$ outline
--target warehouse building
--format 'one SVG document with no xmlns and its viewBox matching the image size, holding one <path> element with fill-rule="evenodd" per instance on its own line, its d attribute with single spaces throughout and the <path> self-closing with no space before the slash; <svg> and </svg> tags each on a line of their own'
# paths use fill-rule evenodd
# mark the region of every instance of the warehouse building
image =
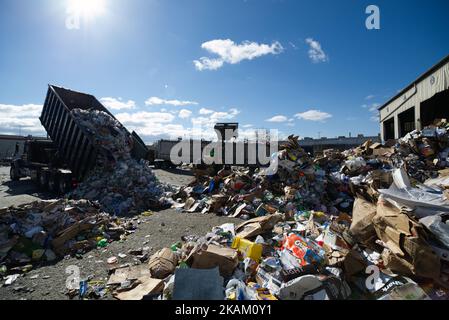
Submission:
<svg viewBox="0 0 449 320">
<path fill-rule="evenodd" d="M 387 102 L 379 108 L 380 116 L 380 130 L 383 142 L 392 139 L 397 139 L 416 129 L 420 130 L 425 127 L 431 124 L 437 119 L 449 119 L 449 56 L 447 56 Z"/>
<path fill-rule="evenodd" d="M 335 138 L 329 138 L 323 137 L 319 139 L 305 138 L 298 141 L 300 146 L 305 150 L 313 154 L 323 151 L 327 149 L 334 149 L 342 151 L 360 146 L 367 141 L 370 141 L 374 143 L 380 142 L 380 136 L 366 136 L 366 138 L 363 134 L 359 134 L 355 137 L 348 137 L 342 136 Z"/>
</svg>

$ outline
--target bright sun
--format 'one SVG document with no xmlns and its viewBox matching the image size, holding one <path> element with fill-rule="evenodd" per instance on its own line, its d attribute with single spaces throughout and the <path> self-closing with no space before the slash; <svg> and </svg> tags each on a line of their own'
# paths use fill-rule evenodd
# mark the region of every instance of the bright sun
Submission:
<svg viewBox="0 0 449 320">
<path fill-rule="evenodd" d="M 85 17 L 94 17 L 100 15 L 104 12 L 105 8 L 105 0 L 69 0 L 69 8 L 75 13 Z"/>
</svg>

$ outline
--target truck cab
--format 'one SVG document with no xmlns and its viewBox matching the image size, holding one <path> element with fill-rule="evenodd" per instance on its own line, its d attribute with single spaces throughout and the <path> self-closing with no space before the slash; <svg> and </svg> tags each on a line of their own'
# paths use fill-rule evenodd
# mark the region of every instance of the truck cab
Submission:
<svg viewBox="0 0 449 320">
<path fill-rule="evenodd" d="M 15 156 L 12 161 L 10 171 L 10 177 L 12 181 L 17 181 L 23 178 L 29 177 L 43 190 L 47 190 L 58 193 L 65 193 L 69 191 L 73 185 L 72 172 L 68 169 L 59 155 L 58 151 L 54 144 L 51 140 L 46 140 L 30 139 L 25 141 L 23 154 Z"/>
</svg>

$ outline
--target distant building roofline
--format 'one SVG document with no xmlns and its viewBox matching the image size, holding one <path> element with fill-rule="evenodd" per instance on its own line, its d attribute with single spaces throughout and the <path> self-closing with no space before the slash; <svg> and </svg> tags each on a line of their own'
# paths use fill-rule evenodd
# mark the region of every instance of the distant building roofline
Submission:
<svg viewBox="0 0 449 320">
<path fill-rule="evenodd" d="M 16 135 L 0 134 L 0 139 L 5 140 L 26 140 L 30 139 L 41 140 L 49 140 L 45 137 L 31 136 L 32 135 L 26 136 Z"/>
</svg>

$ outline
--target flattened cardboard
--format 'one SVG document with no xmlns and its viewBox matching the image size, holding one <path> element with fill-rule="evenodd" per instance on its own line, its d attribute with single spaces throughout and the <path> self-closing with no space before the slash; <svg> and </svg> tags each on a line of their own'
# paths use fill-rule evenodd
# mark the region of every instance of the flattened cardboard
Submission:
<svg viewBox="0 0 449 320">
<path fill-rule="evenodd" d="M 252 219 L 245 222 L 236 227 L 236 236 L 242 238 L 247 239 L 264 233 L 272 229 L 276 223 L 282 219 L 282 214 L 276 214 L 272 215 L 269 215 Z"/>
<path fill-rule="evenodd" d="M 164 287 L 164 283 L 163 280 L 151 278 L 147 278 L 144 282 L 140 284 L 135 288 L 128 291 L 118 293 L 114 296 L 120 300 L 141 300 L 147 295 L 161 293 Z"/>
</svg>

